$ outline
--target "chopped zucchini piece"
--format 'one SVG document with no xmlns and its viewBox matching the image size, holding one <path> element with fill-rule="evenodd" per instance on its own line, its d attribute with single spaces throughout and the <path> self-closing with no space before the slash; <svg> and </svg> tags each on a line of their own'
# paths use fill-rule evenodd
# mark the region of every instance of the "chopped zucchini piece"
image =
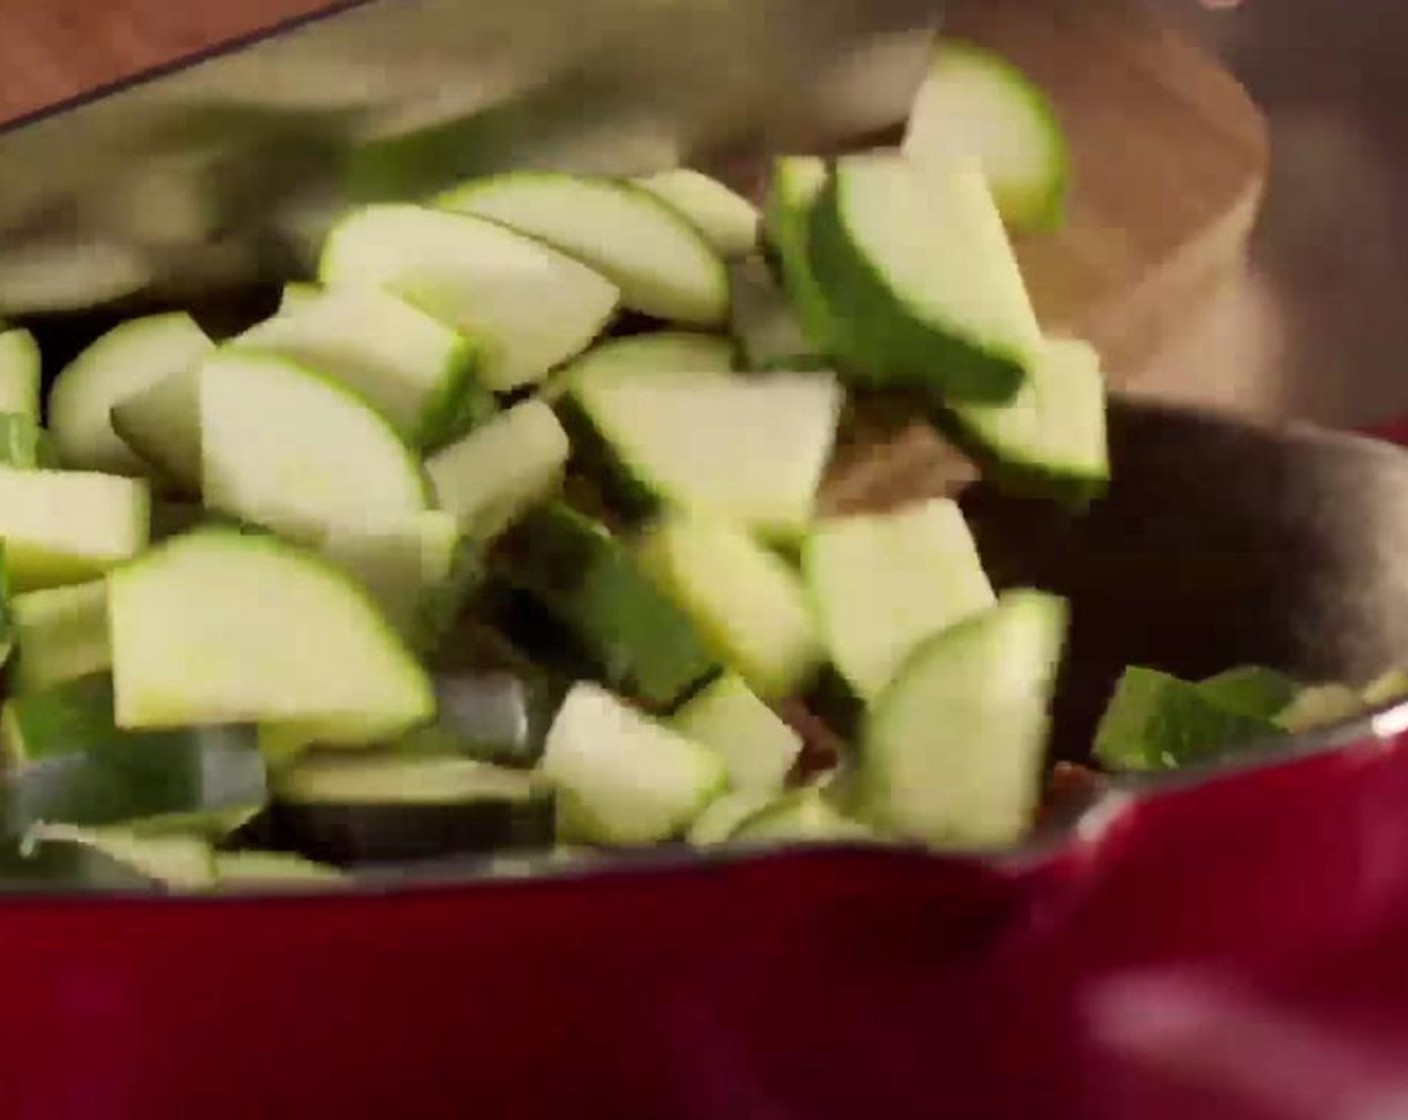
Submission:
<svg viewBox="0 0 1408 1120">
<path fill-rule="evenodd" d="M 598 344 L 558 372 L 539 395 L 550 402 L 562 397 L 577 377 L 606 378 L 617 373 L 629 376 L 637 373 L 727 371 L 734 367 L 734 347 L 725 336 L 683 331 L 658 331 L 606 340 Z"/>
<path fill-rule="evenodd" d="M 1263 666 L 1247 665 L 1229 669 L 1199 682 L 1197 688 L 1202 695 L 1222 707 L 1261 719 L 1272 720 L 1289 705 L 1301 688 L 1300 684 L 1289 676 Z"/>
<path fill-rule="evenodd" d="M 875 833 L 863 823 L 846 816 L 829 801 L 822 786 L 812 784 L 786 793 L 741 821 L 730 838 L 741 842 L 833 842 L 877 839 Z"/>
<path fill-rule="evenodd" d="M 149 542 L 150 494 L 145 481 L 99 473 L 0 467 L 0 537 L 4 542 L 4 565 L 11 588 L 23 591 L 89 581 L 140 554 Z"/>
<path fill-rule="evenodd" d="M 751 202 L 714 178 L 689 168 L 678 168 L 637 177 L 633 181 L 637 187 L 650 193 L 675 209 L 695 226 L 717 254 L 727 260 L 745 256 L 757 247 L 760 215 Z"/>
<path fill-rule="evenodd" d="M 804 590 L 791 568 L 779 556 L 741 531 L 718 521 L 672 513 L 653 525 L 637 552 L 644 568 L 687 613 L 724 664 L 735 670 L 757 695 L 765 699 L 783 698 L 801 689 L 821 660 L 820 642 Z"/>
<path fill-rule="evenodd" d="M 323 375 L 276 356 L 238 349 L 222 351 L 201 366 L 199 391 L 202 456 L 202 492 L 209 507 L 273 529 L 293 539 L 316 544 L 332 528 L 405 523 L 431 508 L 429 485 L 420 464 L 386 421 L 360 398 Z"/>
<path fill-rule="evenodd" d="M 634 506 L 647 509 L 664 504 L 709 514 L 774 537 L 789 539 L 806 529 L 813 515 L 820 483 L 833 447 L 843 397 L 835 377 L 820 373 L 775 373 L 757 377 L 714 371 L 670 371 L 629 375 L 622 373 L 580 375 L 573 379 L 568 399 L 607 457 Z"/>
<path fill-rule="evenodd" d="M 992 847 L 1016 842 L 1031 824 L 1041 789 L 1051 697 L 1067 625 L 1065 601 L 1044 593 L 1019 589 L 1004 593 L 990 610 L 943 631 L 920 646 L 869 710 L 862 739 L 858 786 L 864 817 L 884 832 L 937 845 Z"/>
<path fill-rule="evenodd" d="M 201 488 L 201 441 L 199 387 L 199 365 L 170 374 L 115 402 L 110 413 L 110 424 L 121 441 L 156 474 L 188 495 L 199 495 Z"/>
<path fill-rule="evenodd" d="M 0 323 L 0 412 L 25 417 L 35 424 L 39 421 L 40 399 L 41 355 L 33 335 L 26 329 L 10 328 Z"/>
<path fill-rule="evenodd" d="M 322 372 L 357 393 L 384 415 L 408 446 L 426 448 L 442 445 L 455 426 L 492 416 L 496 407 L 491 393 L 476 379 L 481 349 L 476 341 L 389 293 L 370 288 L 330 288 L 249 329 L 235 340 L 241 347 L 273 351 Z"/>
<path fill-rule="evenodd" d="M 716 673 L 719 665 L 686 613 L 655 585 L 625 545 L 600 524 L 557 502 L 529 514 L 507 541 L 502 566 L 505 579 L 528 593 L 559 624 L 586 661 L 591 674 L 608 686 L 655 709 L 665 709 Z"/>
<path fill-rule="evenodd" d="M 856 348 L 866 372 L 892 384 L 917 388 L 944 400 L 1003 402 L 1015 395 L 1039 357 L 1043 338 L 1012 248 L 980 169 L 967 163 L 923 176 L 898 154 L 868 153 L 841 157 L 813 209 L 808 230 L 811 266 L 834 314 L 844 321 L 848 343 Z"/>
<path fill-rule="evenodd" d="M 912 651 L 935 633 L 990 608 L 996 600 L 972 536 L 957 504 L 948 499 L 934 499 L 887 513 L 851 515 L 819 522 L 803 547 L 803 571 L 825 643 L 838 672 L 861 699 L 871 701 L 890 683 Z"/>
<path fill-rule="evenodd" d="M 292 853 L 254 850 L 241 850 L 215 853 L 215 869 L 218 888 L 222 890 L 257 891 L 290 890 L 345 885 L 349 879 L 346 873 L 335 867 L 310 860 Z"/>
<path fill-rule="evenodd" d="M 1269 718 L 1221 704 L 1215 688 L 1211 691 L 1163 672 L 1133 665 L 1120 678 L 1100 722 L 1095 738 L 1094 755 L 1103 765 L 1116 770 L 1150 770 L 1175 769 L 1228 756 L 1241 747 L 1279 736 L 1280 730 Z"/>
<path fill-rule="evenodd" d="M 50 893 L 60 891 L 116 891 L 136 893 L 154 893 L 160 891 L 160 885 L 128 864 L 120 862 L 89 847 L 64 842 L 25 843 L 22 837 L 0 841 L 0 893 Z"/>
<path fill-rule="evenodd" d="M 1047 338 L 1025 382 L 1011 400 L 999 404 L 979 402 L 954 403 L 951 413 L 958 440 L 985 467 L 984 473 L 1000 485 L 1035 492 L 1051 490 L 1077 501 L 1086 501 L 1104 492 L 1110 477 L 1107 445 L 1105 384 L 1098 353 L 1084 341 L 1066 338 Z"/>
<path fill-rule="evenodd" d="M 146 461 L 136 455 L 114 430 L 109 414 L 114 405 L 168 377 L 194 368 L 212 349 L 213 343 L 187 313 L 173 312 L 127 321 L 100 337 L 57 375 L 48 399 L 49 425 L 60 460 L 64 467 L 133 476 L 150 474 Z"/>
<path fill-rule="evenodd" d="M 304 757 L 275 775 L 273 827 L 278 837 L 307 855 L 336 864 L 422 859 L 472 852 L 551 846 L 554 834 L 555 816 L 552 787 L 538 773 L 502 768 L 455 755 L 388 753 L 320 753 Z"/>
<path fill-rule="evenodd" d="M 363 592 L 344 575 L 316 557 L 268 536 L 210 528 L 171 540 L 113 574 L 109 581 L 109 613 L 117 723 L 124 729 L 249 721 L 290 721 L 318 726 L 321 741 L 359 742 L 396 735 L 432 717 L 435 699 L 428 676 Z"/>
<path fill-rule="evenodd" d="M 265 770 L 251 727 L 230 725 L 141 732 L 122 731 L 114 723 L 112 684 L 105 676 L 70 681 L 55 688 L 8 699 L 0 716 L 0 740 L 10 774 L 0 790 L 0 834 L 16 837 L 40 820 L 93 827 L 120 823 L 156 835 L 174 828 L 218 837 L 243 823 L 262 808 L 267 796 Z"/>
<path fill-rule="evenodd" d="M 25 469 L 58 466 L 57 455 L 53 448 L 51 437 L 29 417 L 14 413 L 0 413 L 0 465 Z"/>
<path fill-rule="evenodd" d="M 17 596 L 11 601 L 11 613 L 18 653 L 13 679 L 19 692 L 33 692 L 73 679 L 104 672 L 111 666 L 111 653 L 107 629 L 107 598 L 105 581 L 97 580 L 86 583 L 31 592 Z"/>
<path fill-rule="evenodd" d="M 774 162 L 769 196 L 765 208 L 764 229 L 765 237 L 775 256 L 782 288 L 796 314 L 810 349 L 821 355 L 828 355 L 844 366 L 847 374 L 855 375 L 864 372 L 864 363 L 857 361 L 846 341 L 844 325 L 836 316 L 813 270 L 810 255 L 810 225 L 813 208 L 827 182 L 828 174 L 825 162 L 817 156 L 784 156 Z"/>
<path fill-rule="evenodd" d="M 731 294 L 730 330 L 737 343 L 743 367 L 750 370 L 804 370 L 825 368 L 830 362 L 808 337 L 792 304 L 779 287 L 766 261 L 759 257 L 747 257 L 733 263 L 729 270 Z"/>
<path fill-rule="evenodd" d="M 570 450 L 568 438 L 552 409 L 539 400 L 522 401 L 432 457 L 425 466 L 442 509 L 455 516 L 464 532 L 478 540 L 491 541 L 531 508 L 557 491 Z"/>
<path fill-rule="evenodd" d="M 702 847 L 722 844 L 732 839 L 744 822 L 773 803 L 777 795 L 775 791 L 771 792 L 754 789 L 743 789 L 727 792 L 713 800 L 700 814 L 689 828 L 686 838 L 691 845 Z"/>
<path fill-rule="evenodd" d="M 419 645 L 427 611 L 438 588 L 452 578 L 459 554 L 461 535 L 455 517 L 437 510 L 427 510 L 399 525 L 374 526 L 363 528 L 335 527 L 329 530 L 318 551 L 363 587 L 396 630 L 414 645 Z"/>
<path fill-rule="evenodd" d="M 1365 687 L 1362 692 L 1362 699 L 1367 706 L 1376 707 L 1400 700 L 1408 696 L 1408 672 L 1399 666 L 1388 670 Z"/>
<path fill-rule="evenodd" d="M 1070 175 L 1070 159 L 1064 135 L 1050 100 L 1021 70 L 1000 55 L 963 41 L 941 39 L 912 107 L 901 151 L 921 167 L 949 165 L 955 158 L 976 158 L 991 186 L 998 209 L 1010 227 L 1025 230 L 1048 230 L 1061 226 Z"/>
<path fill-rule="evenodd" d="M 541 380 L 549 370 L 583 351 L 607 324 L 616 308 L 620 293 L 610 281 L 570 257 L 492 221 L 409 205 L 378 204 L 355 211 L 331 230 L 320 262 L 320 277 L 327 286 L 379 286 L 392 291 L 450 325 L 481 340 L 486 347 L 480 372 L 482 383 L 496 391 L 507 391 Z"/>
<path fill-rule="evenodd" d="M 1295 733 L 1309 731 L 1339 723 L 1361 714 L 1366 706 L 1364 699 L 1353 689 L 1337 682 L 1304 687 L 1289 704 L 1275 717 L 1276 724 L 1287 731 Z"/>
<path fill-rule="evenodd" d="M 41 823 L 31 828 L 24 841 L 30 844 L 65 843 L 87 847 L 131 868 L 140 874 L 174 889 L 193 891 L 210 889 L 217 883 L 214 850 L 208 840 L 189 836 L 140 836 L 122 827 L 85 827 L 59 823 Z"/>
<path fill-rule="evenodd" d="M 685 736 L 716 751 L 725 762 L 733 789 L 775 793 L 780 790 L 803 748 L 801 737 L 776 713 L 759 699 L 737 675 L 728 672 L 703 689 L 676 713 L 671 722 Z"/>
<path fill-rule="evenodd" d="M 721 325 L 727 315 L 728 289 L 722 261 L 695 226 L 676 209 L 645 190 L 614 180 L 555 172 L 517 171 L 469 181 L 436 198 L 438 207 L 491 220 L 546 243 L 591 267 L 619 287 L 623 306 L 665 320 L 704 326 Z"/>
<path fill-rule="evenodd" d="M 567 840 L 612 844 L 650 843 L 679 835 L 727 785 L 726 767 L 716 753 L 643 714 L 598 687 L 584 683 L 572 688 L 549 732 L 541 769 L 558 790 Z"/>
</svg>

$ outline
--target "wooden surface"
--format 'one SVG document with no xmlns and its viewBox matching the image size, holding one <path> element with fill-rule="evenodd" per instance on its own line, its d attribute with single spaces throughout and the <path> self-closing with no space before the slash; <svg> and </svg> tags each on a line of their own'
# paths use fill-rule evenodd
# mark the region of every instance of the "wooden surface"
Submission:
<svg viewBox="0 0 1408 1120">
<path fill-rule="evenodd" d="M 326 6 L 321 0 L 0 0 L 0 121 L 12 119 L 230 39 Z"/>
<path fill-rule="evenodd" d="M 1113 375 L 1121 380 L 1149 364 L 1241 263 L 1248 231 L 1261 195 L 1267 158 L 1266 123 L 1234 80 L 1181 36 L 1146 17 L 1134 0 L 959 0 L 950 7 L 951 31 L 998 48 L 1024 67 L 1054 98 L 1074 149 L 1075 183 L 1068 227 L 1057 235 L 1030 239 L 1021 245 L 1023 263 L 1044 325 L 1085 335 L 1099 346 Z M 0 120 L 14 117 L 230 38 L 325 5 L 313 0 L 228 0 L 221 4 L 184 0 L 0 0 Z"/>
<path fill-rule="evenodd" d="M 1073 148 L 1074 186 L 1067 226 L 1057 234 L 1026 239 L 1020 246 L 1023 267 L 1044 326 L 1085 336 L 1098 346 L 1113 377 L 1124 381 L 1142 369 L 1198 314 L 1244 261 L 1249 233 L 1264 189 L 1269 147 L 1265 120 L 1235 80 L 1186 38 L 1154 20 L 1129 0 L 971 0 L 953 5 L 950 30 L 1001 50 L 1026 70 L 1053 98 Z"/>
</svg>

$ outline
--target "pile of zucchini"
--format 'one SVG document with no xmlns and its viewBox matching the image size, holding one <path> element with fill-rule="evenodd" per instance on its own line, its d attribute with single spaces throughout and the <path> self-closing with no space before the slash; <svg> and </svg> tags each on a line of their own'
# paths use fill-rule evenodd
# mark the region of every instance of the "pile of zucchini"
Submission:
<svg viewBox="0 0 1408 1120">
<path fill-rule="evenodd" d="M 605 846 L 868 838 L 965 847 L 1010 844 L 1029 826 L 1042 782 L 1048 704 L 1066 628 L 1065 604 L 1035 589 L 994 592 L 958 506 L 941 498 L 851 516 L 821 517 L 818 502 L 843 414 L 867 393 L 900 393 L 1002 478 L 1089 498 L 1107 479 L 1099 357 L 1081 341 L 1043 336 L 1017 268 L 1007 228 L 1052 225 L 1064 195 L 1065 156 L 1048 107 L 1002 60 L 956 44 L 941 47 L 901 150 L 776 160 L 765 215 L 721 183 L 689 169 L 628 180 L 522 171 L 478 179 L 419 202 L 371 205 L 343 215 L 325 239 L 314 280 L 288 285 L 273 316 L 217 341 L 179 310 L 129 321 L 101 337 L 54 378 L 40 427 L 40 355 L 24 329 L 0 333 L 0 503 L 8 693 L 0 720 L 0 882 L 205 888 L 336 882 L 363 865 Z M 819 691 L 844 695 L 857 716 L 841 756 L 818 764 L 783 711 Z"/>
</svg>

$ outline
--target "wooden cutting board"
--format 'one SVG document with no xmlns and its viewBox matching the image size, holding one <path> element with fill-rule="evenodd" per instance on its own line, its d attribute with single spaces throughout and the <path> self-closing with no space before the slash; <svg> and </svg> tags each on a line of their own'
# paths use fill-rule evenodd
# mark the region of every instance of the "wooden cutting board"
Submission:
<svg viewBox="0 0 1408 1120">
<path fill-rule="evenodd" d="M 949 30 L 1007 53 L 1053 96 L 1075 152 L 1075 185 L 1067 228 L 1055 235 L 1025 240 L 1019 249 L 1043 323 L 1088 337 L 1099 346 L 1116 381 L 1139 370 L 1177 334 L 1224 278 L 1239 267 L 1263 187 L 1267 161 L 1266 122 L 1234 79 L 1188 40 L 1148 15 L 1136 0 L 957 0 L 949 6 Z M 5 0 L 0 5 L 0 120 L 11 118 L 198 50 L 325 5 L 308 0 L 230 0 L 222 4 L 192 4 L 179 0 Z"/>
<path fill-rule="evenodd" d="M 1044 326 L 1085 336 L 1098 346 L 1115 381 L 1133 376 L 1184 328 L 1243 263 L 1249 236 L 1263 192 L 1268 160 L 1267 122 L 1235 78 L 1184 36 L 1156 19 L 1134 0 L 961 0 L 952 7 L 949 31 L 1003 51 L 1052 96 L 1073 148 L 1074 184 L 1067 226 L 1057 234 L 1024 239 L 1019 247 L 1025 273 Z"/>
</svg>

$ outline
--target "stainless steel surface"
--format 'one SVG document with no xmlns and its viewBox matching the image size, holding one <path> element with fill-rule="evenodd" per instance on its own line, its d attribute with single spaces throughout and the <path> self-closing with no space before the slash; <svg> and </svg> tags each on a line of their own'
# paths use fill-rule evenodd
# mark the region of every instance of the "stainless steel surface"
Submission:
<svg viewBox="0 0 1408 1120">
<path fill-rule="evenodd" d="M 1140 379 L 1140 386 L 1161 396 L 1201 401 L 1268 416 L 1295 415 L 1338 425 L 1354 425 L 1408 413 L 1408 309 L 1408 5 L 1401 0 L 1248 0 L 1232 7 L 1181 0 L 1149 0 L 1158 10 L 1186 23 L 1225 59 L 1268 114 L 1273 139 L 1269 189 L 1248 272 L 1219 296 L 1207 314 Z"/>
<path fill-rule="evenodd" d="M 901 120 L 920 74 L 939 6 L 935 0 L 463 0 L 373 0 L 240 50 L 0 134 L 0 312 L 53 311 L 155 290 L 182 294 L 284 273 L 315 238 L 327 216 L 350 197 L 414 196 L 471 172 L 535 164 L 629 172 L 835 142 Z"/>
</svg>

